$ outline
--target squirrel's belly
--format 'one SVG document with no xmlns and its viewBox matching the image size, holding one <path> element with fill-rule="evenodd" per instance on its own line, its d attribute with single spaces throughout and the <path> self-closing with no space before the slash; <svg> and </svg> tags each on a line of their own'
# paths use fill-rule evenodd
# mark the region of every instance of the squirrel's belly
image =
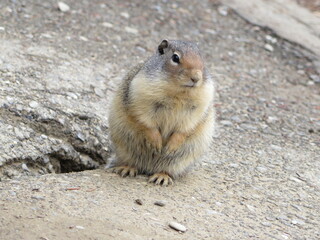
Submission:
<svg viewBox="0 0 320 240">
<path fill-rule="evenodd" d="M 169 109 L 164 109 L 161 111 L 159 111 L 154 114 L 153 120 L 155 121 L 155 125 L 159 127 L 160 131 L 164 138 L 168 137 L 170 135 L 174 132 L 176 131 L 183 132 L 187 132 L 193 129 L 197 124 L 200 118 L 199 113 L 194 112 L 189 109 L 177 109 L 173 110 Z"/>
</svg>

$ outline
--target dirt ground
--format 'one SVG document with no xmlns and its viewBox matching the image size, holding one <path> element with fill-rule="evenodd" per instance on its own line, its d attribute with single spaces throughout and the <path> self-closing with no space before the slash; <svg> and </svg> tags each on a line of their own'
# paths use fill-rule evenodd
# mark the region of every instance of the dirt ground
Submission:
<svg viewBox="0 0 320 240">
<path fill-rule="evenodd" d="M 57 134 L 36 128 L 26 120 L 20 123 L 19 106 L 27 102 L 29 109 L 51 109 L 57 118 L 63 113 L 74 118 L 84 111 L 92 121 L 86 125 L 78 119 L 79 129 L 100 135 L 107 149 L 107 125 L 108 106 L 119 81 L 129 67 L 151 55 L 163 38 L 194 40 L 199 42 L 207 64 L 213 73 L 217 88 L 215 104 L 218 125 L 212 148 L 187 175 L 168 187 L 161 187 L 148 184 L 146 176 L 139 176 L 135 178 L 122 178 L 105 170 L 103 166 L 96 170 L 55 174 L 41 174 L 32 170 L 32 166 L 18 158 L 12 158 L 9 163 L 22 170 L 23 174 L 11 169 L 12 175 L 6 170 L 0 180 L 0 239 L 140 239 L 194 239 L 235 240 L 242 239 L 315 240 L 320 239 L 320 84 L 319 76 L 313 64 L 299 46 L 279 38 L 270 30 L 251 25 L 241 18 L 233 11 L 215 1 L 99 1 L 73 0 L 65 1 L 70 7 L 69 11 L 63 12 L 58 10 L 56 1 L 0 1 L 0 118 L 2 139 L 9 139 L 8 132 L 20 133 L 16 128 L 22 124 L 24 129 L 38 129 L 33 139 L 38 139 L 34 149 L 48 148 L 67 137 Z M 2 143 L 0 161 L 9 154 L 19 154 L 16 150 L 32 144 L 24 134 L 21 141 Z M 167 225 L 174 220 L 187 228 L 187 232 L 177 232 Z M 164 201 L 164 206 L 155 205 L 155 201 Z M 100 153 L 88 155 L 94 160 Z M 136 203 L 137 198 L 143 205 Z"/>
</svg>

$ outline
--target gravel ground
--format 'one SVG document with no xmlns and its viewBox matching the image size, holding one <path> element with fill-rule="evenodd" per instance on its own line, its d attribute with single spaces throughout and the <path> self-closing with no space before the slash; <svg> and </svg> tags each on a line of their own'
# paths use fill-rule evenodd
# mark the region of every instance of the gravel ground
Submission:
<svg viewBox="0 0 320 240">
<path fill-rule="evenodd" d="M 0 2 L 0 97 L 0 119 L 2 135 L 7 137 L 8 145 L 2 144 L 7 155 L 11 154 L 8 149 L 17 155 L 30 154 L 38 150 L 42 153 L 53 145 L 59 150 L 61 141 L 67 140 L 69 135 L 54 134 L 60 127 L 54 128 L 50 131 L 20 119 L 18 105 L 24 112 L 32 111 L 42 116 L 48 113 L 49 106 L 54 113 L 52 118 L 64 117 L 69 124 L 62 125 L 77 133 L 78 142 L 68 140 L 76 153 L 80 151 L 79 160 L 87 157 L 92 165 L 105 162 L 110 153 L 108 149 L 107 126 L 108 103 L 113 94 L 119 80 L 131 66 L 151 55 L 159 42 L 164 38 L 184 39 L 198 41 L 217 84 L 216 102 L 218 129 L 211 149 L 188 175 L 166 188 L 147 184 L 145 176 L 123 179 L 102 169 L 73 173 L 39 175 L 39 169 L 21 157 L 7 158 L 0 155 L 0 167 L 4 163 L 0 185 L 0 239 L 229 239 L 302 239 L 315 240 L 320 238 L 320 100 L 319 75 L 300 47 L 279 38 L 269 30 L 250 25 L 229 9 L 214 1 L 147 1 L 122 2 L 118 1 L 65 1 L 71 8 L 66 12 L 59 11 L 55 1 L 39 1 L 6 1 Z M 81 132 L 88 132 L 104 145 L 105 151 L 95 146 L 83 145 L 87 136 Z M 168 226 L 172 220 L 187 227 L 186 232 L 178 232 Z M 83 112 L 91 122 L 81 121 Z M 49 163 L 61 155 L 50 155 Z M 164 206 L 155 205 L 155 201 L 164 201 Z M 28 153 L 24 152 L 27 146 L 34 146 Z M 9 138 L 9 131 L 16 140 Z M 89 155 L 88 150 L 97 152 Z M 45 168 L 42 173 L 51 172 Z"/>
</svg>

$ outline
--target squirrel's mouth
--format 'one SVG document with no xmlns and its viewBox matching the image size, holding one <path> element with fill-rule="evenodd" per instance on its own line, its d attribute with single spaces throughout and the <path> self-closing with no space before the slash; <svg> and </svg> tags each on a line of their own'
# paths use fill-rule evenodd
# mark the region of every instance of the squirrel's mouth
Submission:
<svg viewBox="0 0 320 240">
<path fill-rule="evenodd" d="M 188 88 L 192 88 L 197 87 L 198 84 L 193 82 L 190 83 L 182 85 L 184 87 Z"/>
<path fill-rule="evenodd" d="M 200 78 L 196 76 L 197 77 L 191 77 L 188 82 L 187 81 L 184 85 L 183 83 L 183 86 L 189 88 L 194 88 L 200 85 L 201 84 L 201 80 Z"/>
</svg>

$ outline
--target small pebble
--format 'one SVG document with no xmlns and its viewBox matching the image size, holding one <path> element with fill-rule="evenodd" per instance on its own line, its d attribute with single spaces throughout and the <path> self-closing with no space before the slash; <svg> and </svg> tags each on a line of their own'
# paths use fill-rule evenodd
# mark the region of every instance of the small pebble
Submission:
<svg viewBox="0 0 320 240">
<path fill-rule="evenodd" d="M 142 200 L 138 199 L 137 200 L 136 198 L 135 203 L 139 205 L 143 205 L 143 204 Z"/>
<path fill-rule="evenodd" d="M 226 6 L 220 5 L 222 6 L 219 6 L 217 10 L 218 10 L 219 14 L 223 16 L 227 16 L 228 14 L 228 10 L 230 9 Z"/>
<path fill-rule="evenodd" d="M 225 120 L 220 121 L 221 124 L 225 126 L 232 126 L 233 125 L 231 121 Z"/>
<path fill-rule="evenodd" d="M 209 34 L 216 35 L 217 33 L 215 30 L 211 29 L 205 29 L 205 32 Z"/>
<path fill-rule="evenodd" d="M 30 107 L 33 108 L 37 108 L 39 105 L 39 103 L 35 101 L 31 101 L 29 104 Z"/>
<path fill-rule="evenodd" d="M 125 27 L 125 31 L 129 33 L 136 34 L 138 34 L 138 30 L 134 28 L 129 27 Z"/>
<path fill-rule="evenodd" d="M 246 205 L 246 207 L 247 207 L 249 211 L 254 212 L 255 211 L 255 207 L 254 207 L 251 205 Z"/>
<path fill-rule="evenodd" d="M 275 51 L 274 50 L 273 46 L 269 44 L 265 44 L 264 48 L 268 51 L 271 52 Z"/>
<path fill-rule="evenodd" d="M 85 36 L 80 36 L 79 39 L 86 42 L 88 41 L 88 38 L 84 37 Z"/>
<path fill-rule="evenodd" d="M 22 166 L 21 166 L 24 171 L 28 171 L 29 172 L 30 171 L 26 164 L 24 163 L 23 162 Z"/>
<path fill-rule="evenodd" d="M 123 12 L 119 14 L 121 15 L 121 16 L 127 19 L 131 16 L 126 12 Z"/>
<path fill-rule="evenodd" d="M 94 91 L 97 96 L 102 97 L 105 95 L 104 91 L 102 89 L 98 88 L 94 88 Z"/>
<path fill-rule="evenodd" d="M 309 74 L 309 78 L 315 82 L 313 83 L 320 83 L 320 76 L 311 74 L 310 76 Z"/>
<path fill-rule="evenodd" d="M 266 120 L 267 123 L 271 124 L 272 123 L 276 123 L 279 119 L 277 117 L 269 116 L 268 116 Z"/>
<path fill-rule="evenodd" d="M 264 173 L 268 171 L 268 169 L 267 168 L 262 166 L 259 166 L 255 169 L 261 173 Z"/>
<path fill-rule="evenodd" d="M 45 198 L 41 196 L 38 196 L 34 195 L 36 196 L 31 196 L 32 199 L 41 200 L 45 200 Z"/>
<path fill-rule="evenodd" d="M 108 22 L 103 22 L 102 25 L 105 27 L 110 28 L 114 27 L 112 26 L 114 25 Z"/>
<path fill-rule="evenodd" d="M 272 225 L 270 222 L 261 222 L 261 225 L 268 227 Z"/>
<path fill-rule="evenodd" d="M 271 145 L 271 147 L 270 145 L 271 149 L 278 151 L 282 150 L 282 147 L 275 145 Z"/>
<path fill-rule="evenodd" d="M 156 201 L 154 204 L 158 206 L 161 206 L 162 207 L 166 205 L 166 203 L 165 202 L 160 200 L 161 201 Z"/>
<path fill-rule="evenodd" d="M 70 7 L 68 5 L 63 2 L 58 2 L 58 7 L 61 12 L 66 12 L 70 10 Z"/>
<path fill-rule="evenodd" d="M 305 222 L 299 219 L 294 219 L 290 222 L 294 225 L 304 225 L 305 223 Z"/>
<path fill-rule="evenodd" d="M 19 130 L 21 129 L 15 128 L 14 127 L 14 132 L 16 137 L 20 140 L 23 140 L 25 137 L 22 131 Z"/>
<path fill-rule="evenodd" d="M 184 232 L 188 229 L 183 225 L 176 222 L 170 222 L 169 225 L 171 228 L 177 231 Z"/>
<path fill-rule="evenodd" d="M 277 41 L 277 39 L 269 35 L 266 35 L 265 39 L 273 44 L 275 44 Z"/>
<path fill-rule="evenodd" d="M 86 137 L 85 136 L 82 132 L 78 132 L 77 134 L 77 138 L 83 142 L 87 141 L 86 140 Z"/>
</svg>

